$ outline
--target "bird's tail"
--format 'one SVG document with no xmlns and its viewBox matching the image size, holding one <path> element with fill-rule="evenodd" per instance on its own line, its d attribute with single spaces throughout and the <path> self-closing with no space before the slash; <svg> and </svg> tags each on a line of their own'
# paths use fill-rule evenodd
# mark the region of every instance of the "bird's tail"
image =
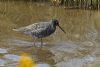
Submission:
<svg viewBox="0 0 100 67">
<path fill-rule="evenodd" d="M 13 29 L 13 31 L 18 31 L 18 29 Z"/>
<path fill-rule="evenodd" d="M 12 30 L 19 32 L 29 35 L 31 34 L 31 31 L 28 29 L 24 27 L 16 29 L 14 29 Z"/>
<path fill-rule="evenodd" d="M 20 27 L 22 28 L 14 29 L 13 28 L 14 31 L 23 32 L 26 30 L 24 27 Z"/>
</svg>

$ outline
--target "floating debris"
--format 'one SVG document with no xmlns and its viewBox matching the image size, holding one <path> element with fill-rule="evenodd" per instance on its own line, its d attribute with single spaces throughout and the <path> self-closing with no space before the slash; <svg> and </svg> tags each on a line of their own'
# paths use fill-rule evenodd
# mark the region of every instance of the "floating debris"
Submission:
<svg viewBox="0 0 100 67">
<path fill-rule="evenodd" d="M 2 59 L 0 59 L 0 67 L 4 67 L 6 63 L 6 61 Z"/>
<path fill-rule="evenodd" d="M 20 57 L 20 56 L 12 54 L 7 54 L 3 56 L 5 57 L 4 58 L 8 60 L 14 61 L 18 61 Z"/>
<path fill-rule="evenodd" d="M 7 49 L 1 48 L 0 49 L 0 54 L 3 54 L 8 53 Z"/>
<path fill-rule="evenodd" d="M 37 64 L 36 67 L 52 67 L 48 64 L 44 64 L 46 63 L 42 64 Z"/>
</svg>

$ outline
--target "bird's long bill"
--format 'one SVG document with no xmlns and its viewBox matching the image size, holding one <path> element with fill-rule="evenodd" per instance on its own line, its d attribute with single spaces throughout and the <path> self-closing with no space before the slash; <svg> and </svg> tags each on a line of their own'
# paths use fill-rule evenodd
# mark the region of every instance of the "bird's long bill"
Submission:
<svg viewBox="0 0 100 67">
<path fill-rule="evenodd" d="M 58 25 L 59 28 L 66 34 L 65 30 L 62 29 L 61 26 Z"/>
</svg>

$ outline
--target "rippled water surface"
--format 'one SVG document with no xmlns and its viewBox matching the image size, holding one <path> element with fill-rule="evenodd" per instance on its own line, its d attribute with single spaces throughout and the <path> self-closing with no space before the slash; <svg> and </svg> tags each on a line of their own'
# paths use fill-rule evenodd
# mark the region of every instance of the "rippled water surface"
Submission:
<svg viewBox="0 0 100 67">
<path fill-rule="evenodd" d="M 100 63 L 100 48 L 99 50 L 100 44 L 100 35 L 99 37 L 100 31 L 99 33 L 100 27 L 100 11 L 81 10 L 77 9 L 65 9 L 62 7 L 56 7 L 43 4 L 19 2 L 0 2 L 0 67 L 5 67 L 7 64 L 7 67 L 15 67 L 17 66 L 17 62 L 22 53 L 27 53 L 33 60 L 36 64 L 36 67 L 98 67 L 100 66 L 99 61 Z M 56 18 L 59 20 L 60 24 L 60 26 L 68 33 L 64 34 L 58 27 L 55 33 L 48 37 L 44 38 L 43 37 L 44 44 L 43 48 L 40 48 L 40 41 L 38 38 L 36 42 L 37 47 L 33 47 L 32 45 L 33 45 L 34 38 L 31 37 L 21 33 L 13 31 L 12 29 L 21 27 L 26 26 L 33 23 L 44 21 L 48 21 L 52 19 L 52 18 Z"/>
</svg>

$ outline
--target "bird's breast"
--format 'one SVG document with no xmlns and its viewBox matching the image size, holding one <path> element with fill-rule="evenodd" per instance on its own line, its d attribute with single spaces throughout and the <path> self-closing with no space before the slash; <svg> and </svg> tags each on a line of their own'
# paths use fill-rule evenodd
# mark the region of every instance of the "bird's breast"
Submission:
<svg viewBox="0 0 100 67">
<path fill-rule="evenodd" d="M 39 38 L 44 37 L 46 37 L 50 35 L 55 32 L 56 28 L 53 28 L 49 27 L 43 30 L 37 31 L 33 33 L 34 36 Z"/>
</svg>

